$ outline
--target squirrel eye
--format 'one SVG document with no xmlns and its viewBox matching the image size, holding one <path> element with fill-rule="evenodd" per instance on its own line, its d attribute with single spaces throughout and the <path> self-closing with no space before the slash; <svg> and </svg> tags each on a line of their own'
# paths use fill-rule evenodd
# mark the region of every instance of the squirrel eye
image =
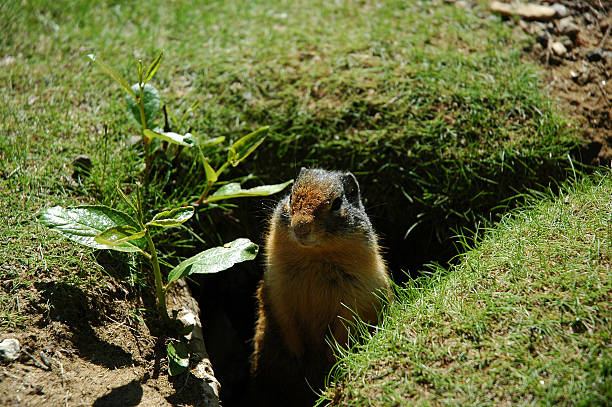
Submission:
<svg viewBox="0 0 612 407">
<path fill-rule="evenodd" d="M 339 210 L 342 204 L 342 199 L 339 197 L 332 202 L 331 209 L 332 210 L 334 211 Z"/>
</svg>

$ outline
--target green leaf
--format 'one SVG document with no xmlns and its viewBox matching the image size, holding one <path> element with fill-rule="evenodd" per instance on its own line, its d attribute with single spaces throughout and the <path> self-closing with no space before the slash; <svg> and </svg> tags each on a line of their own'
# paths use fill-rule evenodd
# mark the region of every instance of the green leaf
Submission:
<svg viewBox="0 0 612 407">
<path fill-rule="evenodd" d="M 138 81 L 139 83 L 143 83 L 144 69 L 144 67 L 141 59 L 139 59 L 138 62 Z"/>
<path fill-rule="evenodd" d="M 206 181 L 212 185 L 213 184 L 218 180 L 218 176 L 214 169 L 211 166 L 205 158 L 202 159 L 205 171 L 206 179 Z"/>
<path fill-rule="evenodd" d="M 174 227 L 180 225 L 193 216 L 194 212 L 194 207 L 190 206 L 185 207 L 177 208 L 168 211 L 164 211 L 156 214 L 152 220 L 146 224 L 147 226 L 170 227 Z"/>
<path fill-rule="evenodd" d="M 127 252 L 138 252 L 145 247 L 146 243 L 144 239 L 140 239 L 132 241 L 126 242 L 120 245 L 114 245 L 102 244 L 95 241 L 96 236 L 101 234 L 108 229 L 117 226 L 130 226 L 135 229 L 139 229 L 139 224 L 128 215 L 120 211 L 105 206 L 95 205 L 86 205 L 66 208 L 58 206 L 42 210 L 37 216 L 40 222 L 71 240 L 91 248 L 100 249 L 109 249 Z"/>
<path fill-rule="evenodd" d="M 182 262 L 169 273 L 168 280 L 168 284 L 181 278 L 192 274 L 215 273 L 228 269 L 237 263 L 254 259 L 258 252 L 258 246 L 245 238 L 240 238 L 223 246 L 215 247 L 204 251 Z"/>
<path fill-rule="evenodd" d="M 115 246 L 120 245 L 129 241 L 143 238 L 145 234 L 145 230 L 139 230 L 131 226 L 114 226 L 107 229 L 95 237 L 94 240 L 98 243 L 107 245 L 111 246 Z"/>
<path fill-rule="evenodd" d="M 199 143 L 201 147 L 211 147 L 219 144 L 226 140 L 224 136 L 220 136 L 218 137 L 204 140 Z"/>
<path fill-rule="evenodd" d="M 228 162 L 235 167 L 258 147 L 265 140 L 269 126 L 265 126 L 237 140 L 230 148 L 228 152 Z"/>
<path fill-rule="evenodd" d="M 168 367 L 170 376 L 174 376 L 180 374 L 184 372 L 188 369 L 189 363 L 189 354 L 188 350 L 186 346 L 183 342 L 175 341 L 170 341 L 167 345 Z"/>
<path fill-rule="evenodd" d="M 148 83 L 143 86 L 143 104 L 147 128 L 152 126 L 153 122 L 157 116 L 160 106 L 160 95 L 157 89 Z M 136 122 L 142 125 L 141 120 L 139 103 L 137 103 L 140 93 L 140 86 L 137 84 L 133 84 L 131 88 L 132 94 L 139 95 L 134 98 L 126 97 L 127 104 Z"/>
<path fill-rule="evenodd" d="M 149 129 L 145 129 L 144 133 L 147 137 L 152 138 L 158 138 L 171 143 L 180 145 L 188 147 L 193 147 L 195 144 L 194 138 L 191 133 L 187 133 L 184 135 L 172 132 L 156 132 Z"/>
<path fill-rule="evenodd" d="M 146 75 L 144 79 L 144 83 L 146 83 L 152 79 L 159 67 L 161 63 L 161 61 L 163 57 L 163 52 L 162 50 L 156 59 L 155 59 L 149 67 L 147 71 Z"/>
<path fill-rule="evenodd" d="M 208 203 L 221 200 L 243 197 L 264 196 L 272 195 L 282 190 L 293 182 L 293 180 L 291 180 L 281 184 L 268 185 L 260 186 L 248 189 L 243 189 L 239 183 L 229 183 L 220 188 L 213 194 L 206 199 L 207 204 Z"/>
<path fill-rule="evenodd" d="M 125 78 L 117 71 L 100 59 L 96 58 L 94 54 L 89 54 L 88 57 L 103 71 L 119 84 L 133 99 L 134 102 L 137 98 L 137 97 L 133 90 L 130 88 L 129 84 Z"/>
<path fill-rule="evenodd" d="M 195 326 L 194 324 L 190 324 L 182 327 L 179 331 L 180 334 L 186 336 L 188 335 L 194 330 Z"/>
<path fill-rule="evenodd" d="M 116 187 L 117 190 L 121 198 L 131 207 L 134 212 L 138 212 L 135 202 L 131 199 L 122 191 L 120 187 L 119 182 L 117 182 Z"/>
</svg>

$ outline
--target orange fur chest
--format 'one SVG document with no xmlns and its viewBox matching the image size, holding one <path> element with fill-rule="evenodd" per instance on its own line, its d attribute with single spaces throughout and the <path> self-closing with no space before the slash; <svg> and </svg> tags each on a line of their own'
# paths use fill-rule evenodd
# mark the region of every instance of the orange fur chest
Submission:
<svg viewBox="0 0 612 407">
<path fill-rule="evenodd" d="M 371 292 L 387 284 L 384 264 L 377 251 L 366 247 L 359 240 L 351 241 L 345 239 L 335 245 L 327 245 L 325 249 L 303 248 L 291 241 L 285 233 L 276 231 L 269 236 L 268 247 L 274 249 L 268 251 L 267 259 L 266 286 L 272 311 L 281 328 L 288 346 L 296 355 L 300 355 L 305 342 L 323 346 L 325 342 L 325 336 L 331 331 L 342 344 L 346 335 L 339 318 L 350 319 L 354 311 L 368 320 L 376 317 L 376 299 Z"/>
</svg>

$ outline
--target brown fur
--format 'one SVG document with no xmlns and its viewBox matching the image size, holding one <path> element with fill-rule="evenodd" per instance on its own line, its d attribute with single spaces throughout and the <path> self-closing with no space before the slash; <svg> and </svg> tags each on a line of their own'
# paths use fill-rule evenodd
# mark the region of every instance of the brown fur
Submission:
<svg viewBox="0 0 612 407">
<path fill-rule="evenodd" d="M 320 220 L 329 214 L 331 202 L 343 191 L 338 185 L 309 179 L 294 188 L 292 202 L 278 207 L 272 219 L 266 245 L 267 270 L 257 292 L 259 308 L 252 361 L 255 390 L 264 405 L 311 405 L 315 393 L 309 387 L 317 389 L 322 385 L 326 374 L 335 361 L 333 352 L 325 340 L 330 335 L 342 345 L 346 345 L 349 334 L 346 321 L 353 321 L 356 313 L 362 320 L 373 325 L 377 324 L 380 301 L 377 295 L 391 295 L 386 269 L 375 238 L 365 239 L 363 233 L 343 232 L 339 234 L 327 234 Z M 304 233 L 314 238 L 318 244 L 311 246 L 301 244 L 298 235 Z M 280 222 L 281 213 L 288 213 L 291 223 L 289 227 Z"/>
</svg>

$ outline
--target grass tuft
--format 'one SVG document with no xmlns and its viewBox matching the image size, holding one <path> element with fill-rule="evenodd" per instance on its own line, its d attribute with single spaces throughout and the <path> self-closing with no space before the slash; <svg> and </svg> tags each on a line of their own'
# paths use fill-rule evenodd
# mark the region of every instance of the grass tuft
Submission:
<svg viewBox="0 0 612 407">
<path fill-rule="evenodd" d="M 389 308 L 389 315 L 375 337 L 339 363 L 336 382 L 325 394 L 332 405 L 357 406 L 391 406 L 408 403 L 419 405 L 606 405 L 612 395 L 612 350 L 610 344 L 612 336 L 612 243 L 611 237 L 612 175 L 608 172 L 580 181 L 574 186 L 564 188 L 555 199 L 531 200 L 528 205 L 504 217 L 498 226 L 487 231 L 482 241 L 462 255 L 458 264 L 447 271 L 438 269 L 433 274 L 398 291 L 398 301 Z"/>
<path fill-rule="evenodd" d="M 370 213 L 387 246 L 413 248 L 406 259 L 390 258 L 391 262 L 404 270 L 434 259 L 443 260 L 452 256 L 451 231 L 486 222 L 516 202 L 511 198 L 532 188 L 545 188 L 568 175 L 568 157 L 581 143 L 539 89 L 537 69 L 521 61 L 522 37 L 478 5 L 464 10 L 444 2 L 367 1 L 227 2 L 151 2 L 146 5 L 80 2 L 68 5 L 38 0 L 16 7 L 9 2 L 3 5 L 3 54 L 0 73 L 0 121 L 7 137 L 0 140 L 0 171 L 5 175 L 20 167 L 15 181 L 52 195 L 57 192 L 83 196 L 107 204 L 118 204 L 115 183 L 130 184 L 138 175 L 139 153 L 128 140 L 139 131 L 126 112 L 123 92 L 88 61 L 86 54 L 95 53 L 128 78 L 136 78 L 135 59 L 151 60 L 163 48 L 165 59 L 154 81 L 168 107 L 180 116 L 195 100 L 201 103 L 188 121 L 194 136 L 202 138 L 226 136 L 230 141 L 266 124 L 272 126 L 271 135 L 250 162 L 241 164 L 236 176 L 258 175 L 251 183 L 276 183 L 291 179 L 302 165 L 350 170 L 358 174 Z M 202 188 L 201 168 L 193 168 L 186 156 L 180 169 L 175 159 L 161 166 L 155 176 L 156 187 L 150 193 L 151 205 L 164 206 L 193 199 Z M 92 175 L 71 192 L 61 176 L 70 176 L 72 159 L 87 152 L 93 161 Z M 213 164 L 226 153 L 217 149 L 209 154 Z M 252 213 L 248 202 L 240 203 L 244 213 Z M 248 215 L 239 221 L 255 226 Z"/>
</svg>

